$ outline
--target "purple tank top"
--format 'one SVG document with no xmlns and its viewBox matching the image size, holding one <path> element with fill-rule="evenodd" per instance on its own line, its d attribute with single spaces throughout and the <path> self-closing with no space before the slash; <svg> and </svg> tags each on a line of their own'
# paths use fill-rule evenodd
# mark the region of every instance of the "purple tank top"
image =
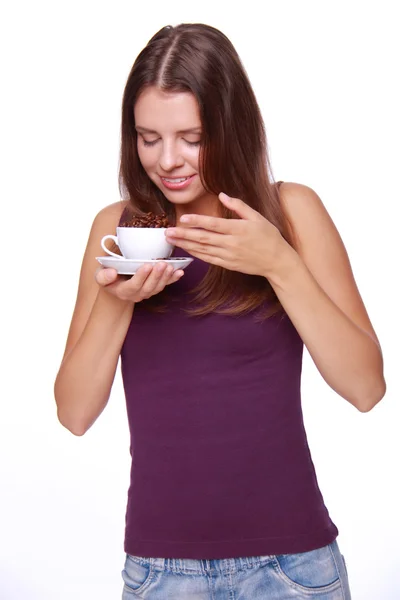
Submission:
<svg viewBox="0 0 400 600">
<path fill-rule="evenodd" d="M 330 518 L 318 486 L 303 424 L 300 391 L 303 343 L 286 313 L 280 312 L 261 323 L 254 319 L 256 312 L 241 316 L 210 315 L 192 318 L 183 310 L 188 304 L 188 293 L 204 276 L 209 265 L 196 258 L 187 268 L 182 279 L 168 288 L 168 311 L 163 313 L 149 312 L 140 302 L 136 305 L 121 353 L 121 362 L 131 440 L 132 467 L 126 515 L 125 553 L 147 557 L 211 559 L 304 552 L 330 544 L 339 532 Z M 176 248 L 175 256 L 187 256 L 186 251 Z"/>
</svg>

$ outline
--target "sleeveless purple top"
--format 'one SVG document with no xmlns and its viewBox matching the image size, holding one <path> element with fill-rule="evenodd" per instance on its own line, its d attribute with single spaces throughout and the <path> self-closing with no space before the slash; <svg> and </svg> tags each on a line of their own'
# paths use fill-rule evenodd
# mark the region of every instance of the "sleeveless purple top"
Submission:
<svg viewBox="0 0 400 600">
<path fill-rule="evenodd" d="M 126 553 L 147 557 L 211 559 L 304 552 L 330 544 L 339 532 L 330 518 L 319 489 L 303 425 L 300 391 L 303 343 L 286 313 L 280 312 L 260 323 L 254 320 L 256 312 L 239 316 L 212 314 L 200 317 L 189 316 L 183 309 L 188 306 L 188 292 L 204 277 L 209 264 L 195 258 L 180 281 L 169 286 L 167 313 L 149 312 L 140 302 L 136 305 L 121 353 L 121 363 L 131 440 L 131 481 L 128 493 L 124 549 Z M 175 256 L 188 256 L 185 251 L 175 248 Z"/>
</svg>

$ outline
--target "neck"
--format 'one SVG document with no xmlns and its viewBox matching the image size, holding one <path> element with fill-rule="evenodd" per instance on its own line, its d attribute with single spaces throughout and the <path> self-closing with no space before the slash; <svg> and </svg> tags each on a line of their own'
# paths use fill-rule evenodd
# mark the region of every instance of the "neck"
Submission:
<svg viewBox="0 0 400 600">
<path fill-rule="evenodd" d="M 222 216 L 222 207 L 218 197 L 214 195 L 210 195 L 196 200 L 190 203 L 182 205 L 175 205 L 175 210 L 176 222 L 178 225 L 180 217 L 186 214 L 196 214 L 210 216 L 216 216 L 218 217 Z"/>
</svg>

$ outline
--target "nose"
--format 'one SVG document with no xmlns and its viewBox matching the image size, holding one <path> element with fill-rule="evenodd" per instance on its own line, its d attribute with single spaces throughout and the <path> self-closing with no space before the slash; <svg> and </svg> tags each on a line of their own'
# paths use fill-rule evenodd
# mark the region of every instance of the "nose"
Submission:
<svg viewBox="0 0 400 600">
<path fill-rule="evenodd" d="M 159 160 L 159 164 L 162 171 L 167 172 L 172 170 L 183 165 L 184 164 L 184 160 L 180 153 L 178 148 L 173 143 L 163 142 L 162 147 L 161 154 Z"/>
</svg>

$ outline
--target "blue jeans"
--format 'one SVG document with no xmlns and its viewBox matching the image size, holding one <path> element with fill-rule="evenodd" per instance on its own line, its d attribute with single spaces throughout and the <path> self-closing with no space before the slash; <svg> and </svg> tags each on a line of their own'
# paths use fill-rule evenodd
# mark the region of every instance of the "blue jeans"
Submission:
<svg viewBox="0 0 400 600">
<path fill-rule="evenodd" d="M 323 600 L 351 600 L 348 578 L 344 560 L 336 541 L 320 549 L 297 554 L 255 556 L 251 557 L 207 560 L 203 559 L 176 559 L 148 558 L 126 555 L 125 567 L 122 573 L 124 584 L 122 600 L 132 600 L 136 598 L 155 600 L 268 600 L 314 599 Z"/>
</svg>

